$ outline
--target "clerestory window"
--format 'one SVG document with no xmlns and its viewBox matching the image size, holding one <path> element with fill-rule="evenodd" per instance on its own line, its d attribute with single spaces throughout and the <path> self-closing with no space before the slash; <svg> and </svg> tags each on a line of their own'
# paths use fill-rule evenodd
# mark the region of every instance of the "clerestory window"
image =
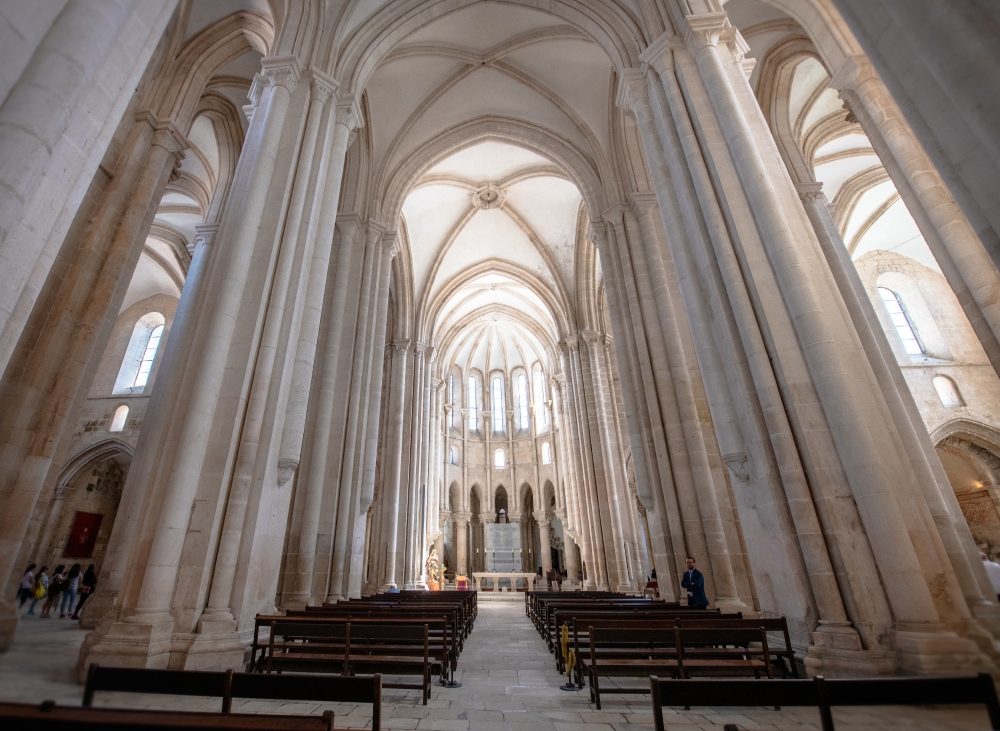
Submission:
<svg viewBox="0 0 1000 731">
<path fill-rule="evenodd" d="M 527 379 L 525 374 L 521 373 L 517 377 L 518 420 L 518 428 L 526 430 L 529 426 L 529 413 L 528 396 Z"/>
<path fill-rule="evenodd" d="M 467 411 L 468 419 L 468 427 L 470 431 L 478 431 L 479 427 L 478 416 L 478 406 L 477 381 L 474 376 L 469 378 L 468 383 L 468 407 Z"/>
<path fill-rule="evenodd" d="M 492 409 L 493 431 L 498 432 L 504 431 L 504 411 L 503 382 L 501 376 L 494 376 L 492 380 Z"/>
<path fill-rule="evenodd" d="M 926 352 L 917 338 L 909 318 L 898 295 L 890 289 L 879 287 L 878 292 L 889 314 L 893 324 L 902 342 L 906 353 L 910 355 L 920 355 Z"/>
</svg>

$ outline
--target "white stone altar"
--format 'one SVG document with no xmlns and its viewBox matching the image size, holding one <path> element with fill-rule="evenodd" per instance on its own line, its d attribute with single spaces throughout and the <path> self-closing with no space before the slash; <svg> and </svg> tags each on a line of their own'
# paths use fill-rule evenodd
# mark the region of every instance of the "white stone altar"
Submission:
<svg viewBox="0 0 1000 731">
<path fill-rule="evenodd" d="M 535 590 L 535 581 L 542 578 L 533 573 L 511 572 L 488 572 L 473 572 L 474 588 L 478 591 L 490 590 L 483 585 L 483 579 L 492 579 L 493 586 L 489 588 L 497 592 L 501 591 L 500 580 L 504 579 L 508 579 L 511 593 L 517 591 L 517 579 L 523 579 L 527 584 L 527 590 L 531 591 Z"/>
<path fill-rule="evenodd" d="M 520 540 L 520 526 L 515 523 L 485 523 L 484 528 L 484 539 L 485 567 L 487 572 L 522 572 L 522 567 Z"/>
</svg>

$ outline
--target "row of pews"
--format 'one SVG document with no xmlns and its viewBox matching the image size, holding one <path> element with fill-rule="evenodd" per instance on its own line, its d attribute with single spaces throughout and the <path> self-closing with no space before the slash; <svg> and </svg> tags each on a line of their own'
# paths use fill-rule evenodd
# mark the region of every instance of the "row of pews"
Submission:
<svg viewBox="0 0 1000 731">
<path fill-rule="evenodd" d="M 408 679 L 382 683 L 384 688 L 420 690 L 424 706 L 430 698 L 433 676 L 437 675 L 442 686 L 457 687 L 454 677 L 458 658 L 473 627 L 478 608 L 476 592 L 443 592 L 404 591 L 314 606 L 280 615 L 257 615 L 249 666 L 250 673 L 270 674 L 286 672 L 315 673 L 344 676 L 375 673 Z"/>
<path fill-rule="evenodd" d="M 564 689 L 581 690 L 586 676 L 591 701 L 601 710 L 601 678 L 648 678 L 648 685 L 605 690 L 614 694 L 647 693 L 651 694 L 655 731 L 664 731 L 663 707 L 808 706 L 819 708 L 823 731 L 835 731 L 832 710 L 834 706 L 985 704 L 992 728 L 1000 731 L 1000 710 L 993 678 L 985 672 L 973 677 L 928 678 L 800 679 L 785 618 L 744 618 L 740 615 L 683 607 L 676 603 L 609 592 L 530 592 L 525 595 L 525 612 L 556 657 L 556 668 L 570 677 Z"/>
<path fill-rule="evenodd" d="M 647 678 L 652 675 L 667 675 L 679 679 L 702 675 L 723 676 L 784 677 L 797 678 L 798 673 L 785 619 L 744 619 L 740 613 L 723 613 L 717 610 L 701 610 L 658 599 L 637 597 L 609 592 L 545 592 L 526 595 L 525 610 L 555 656 L 557 669 L 571 677 L 568 686 L 582 688 L 586 676 L 592 702 L 601 710 L 601 678 Z M 649 686 L 614 688 L 613 693 L 650 693 Z"/>
<path fill-rule="evenodd" d="M 231 712 L 233 699 L 333 702 L 372 705 L 372 730 L 379 731 L 381 726 L 381 676 L 351 677 L 259 675 L 232 671 L 196 671 L 157 669 L 104 667 L 94 664 L 89 667 L 82 707 L 60 706 L 50 701 L 40 704 L 0 703 L 0 727 L 7 731 L 64 731 L 85 729 L 133 729 L 145 731 L 334 731 L 334 712 L 328 710 L 321 715 L 250 714 Z M 220 711 L 183 711 L 98 707 L 92 706 L 98 692 L 132 693 L 220 698 Z"/>
<path fill-rule="evenodd" d="M 141 729 L 145 731 L 191 730 L 262 731 L 333 731 L 335 718 L 332 710 L 319 715 L 248 714 L 231 712 L 234 700 L 269 700 L 372 704 L 372 731 L 380 731 L 382 687 L 420 690 L 425 706 L 430 697 L 432 676 L 437 675 L 441 685 L 455 687 L 454 674 L 464 642 L 471 632 L 478 608 L 475 592 L 443 592 L 403 591 L 271 615 L 257 615 L 247 671 L 197 671 L 89 666 L 82 707 L 58 705 L 48 700 L 42 704 L 0 703 L 0 729 L 54 731 L 88 729 Z M 219 698 L 219 711 L 179 711 L 94 707 L 95 697 L 106 692 L 153 694 Z"/>
</svg>

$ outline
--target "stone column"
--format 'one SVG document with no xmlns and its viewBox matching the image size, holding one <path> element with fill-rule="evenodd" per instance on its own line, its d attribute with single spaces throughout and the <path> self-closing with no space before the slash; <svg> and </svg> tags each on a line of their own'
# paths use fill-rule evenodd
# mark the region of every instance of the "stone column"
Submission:
<svg viewBox="0 0 1000 731">
<path fill-rule="evenodd" d="M 338 221 L 337 211 L 347 149 L 351 133 L 361 124 L 360 112 L 351 99 L 337 104 L 329 112 L 327 136 L 328 149 L 325 180 L 317 176 L 316 197 L 322 199 L 320 216 L 310 216 L 310 230 L 315 238 L 315 252 L 310 266 L 306 268 L 309 277 L 307 299 L 302 319 L 288 410 L 278 461 L 298 461 L 303 450 L 303 440 L 310 395 L 314 377 L 321 383 L 315 421 L 316 443 L 325 447 L 311 450 L 317 468 L 308 475 L 325 474 L 337 376 L 338 357 L 344 317 L 333 317 L 327 347 L 335 353 L 322 360 L 321 372 L 314 375 L 317 346 L 330 271 L 329 261 L 336 226 L 340 226 L 339 236 L 338 265 L 334 277 L 334 296 L 341 304 L 332 311 L 342 312 L 347 289 L 346 283 L 352 247 L 357 230 L 357 219 L 351 216 Z M 321 504 L 323 480 L 311 477 L 296 489 L 304 497 L 303 520 L 296 547 L 290 547 L 289 556 L 294 574 L 289 579 L 282 603 L 296 608 L 311 602 L 311 579 L 315 558 L 316 537 Z M 319 76 L 313 80 L 319 94 L 335 85 Z"/>
<path fill-rule="evenodd" d="M 306 480 L 298 487 L 303 501 L 303 520 L 299 536 L 298 557 L 292 581 L 292 591 L 283 603 L 293 609 L 312 602 L 312 585 L 318 527 L 325 485 L 335 398 L 338 386 L 339 355 L 345 318 L 334 316 L 331 320 L 322 370 L 316 377 L 321 378 L 316 409 L 316 418 L 312 431 L 312 446 Z M 335 303 L 331 311 L 335 313 L 342 311 L 346 300 L 348 287 L 346 281 L 350 268 L 349 264 L 358 226 L 356 218 L 348 217 L 338 223 L 340 237 L 334 281 L 330 285 Z"/>
<path fill-rule="evenodd" d="M 469 564 L 468 555 L 468 533 L 471 513 L 453 513 L 453 523 L 455 527 L 456 551 L 456 576 L 467 576 Z"/>
<path fill-rule="evenodd" d="M 126 143 L 129 155 L 121 164 L 115 186 L 104 199 L 99 224 L 92 227 L 68 274 L 68 284 L 61 289 L 48 325 L 52 333 L 69 332 L 70 336 L 37 343 L 37 355 L 26 363 L 28 369 L 15 394 L 17 401 L 7 406 L 18 416 L 5 422 L 18 427 L 3 436 L 0 495 L 5 509 L 0 514 L 0 587 L 5 587 L 18 568 L 15 564 L 35 506 L 49 472 L 79 393 L 87 386 L 88 364 L 110 335 L 155 212 L 155 202 L 161 198 L 172 173 L 188 144 L 174 124 L 145 113 L 139 115 Z M 0 601 L 0 652 L 8 647 L 18 620 L 12 604 L 4 596 Z"/>
<path fill-rule="evenodd" d="M 544 513 L 539 516 L 538 524 L 539 528 L 540 548 L 541 556 L 540 556 L 543 574 L 545 578 L 552 569 L 551 546 L 551 537 L 550 533 L 551 527 L 551 517 Z"/>
<path fill-rule="evenodd" d="M 420 526 L 420 490 L 423 483 L 421 466 L 427 447 L 425 431 L 431 405 L 428 400 L 429 392 L 427 384 L 429 355 L 427 346 L 421 343 L 414 343 L 415 359 L 413 365 L 413 375 L 414 393 L 411 399 L 412 403 L 410 437 L 410 455 L 409 486 L 407 492 L 406 526 L 404 535 L 403 570 L 404 589 L 413 590 L 421 570 L 418 564 L 422 562 L 418 553 Z"/>
<path fill-rule="evenodd" d="M 158 513 L 134 611 L 123 621 L 113 626 L 100 645 L 91 648 L 89 658 L 102 658 L 105 654 L 118 655 L 115 645 L 129 644 L 132 662 L 144 663 L 139 654 L 158 655 L 168 650 L 173 624 L 170 608 L 179 561 L 204 458 L 208 435 L 215 428 L 214 415 L 243 295 L 245 281 L 253 261 L 260 217 L 265 203 L 291 95 L 299 76 L 297 61 L 289 57 L 271 57 L 262 62 L 270 81 L 261 98 L 248 139 L 258 143 L 246 175 L 243 206 L 231 207 L 223 223 L 220 237 L 227 256 L 220 258 L 219 289 L 214 293 L 211 310 L 206 313 L 198 362 L 191 378 L 187 408 L 178 430 L 174 465 L 163 465 L 151 488 L 162 492 L 163 501 Z M 165 398 L 177 398 L 179 394 L 164 394 Z"/>
<path fill-rule="evenodd" d="M 384 358 L 384 329 L 381 340 L 377 335 L 380 316 L 382 281 L 387 278 L 387 265 L 382 250 L 382 228 L 369 221 L 366 235 L 356 332 L 352 341 L 349 333 L 344 335 L 349 343 L 353 343 L 353 354 L 348 386 L 345 435 L 340 460 L 339 472 L 336 476 L 336 491 L 328 497 L 335 506 L 333 545 L 326 602 L 334 602 L 343 597 L 345 575 L 348 571 L 351 512 L 349 507 L 354 501 L 356 483 L 364 491 L 364 464 L 358 465 L 363 459 L 366 434 L 365 429 L 370 417 L 369 402 L 378 403 L 380 394 L 374 395 L 366 390 L 368 375 Z M 334 386 L 334 398 L 343 388 L 343 381 Z M 362 494 L 362 506 L 366 512 L 371 499 L 365 500 Z M 331 310 L 331 319 L 341 319 L 335 310 Z M 328 450 L 330 444 L 324 443 L 316 448 Z M 316 479 L 329 479 L 325 475 L 316 475 Z"/>
<path fill-rule="evenodd" d="M 400 340 L 393 343 L 392 375 L 390 384 L 387 441 L 386 445 L 388 476 L 386 495 L 387 514 L 389 521 L 389 530 L 386 539 L 387 554 L 386 563 L 386 578 L 382 590 L 384 591 L 397 586 L 397 570 L 400 550 L 399 535 L 399 515 L 403 476 L 402 465 L 403 431 L 403 416 L 406 394 L 407 357 L 411 341 Z"/>
<path fill-rule="evenodd" d="M 995 370 L 1000 374 L 1000 299 L 995 295 L 1000 289 L 1000 273 L 939 173 L 919 143 L 867 58 L 857 55 L 847 59 L 829 83 L 848 104 L 869 137 L 964 310 Z"/>
<path fill-rule="evenodd" d="M 803 203 L 876 375 L 879 385 L 900 432 L 900 436 L 922 493 L 927 502 L 966 600 L 975 615 L 986 618 L 995 626 L 998 608 L 985 598 L 994 594 L 958 502 L 954 497 L 954 492 L 929 439 L 919 412 L 862 282 L 835 225 L 820 183 L 802 183 L 797 186 Z"/>
<path fill-rule="evenodd" d="M 299 251 L 299 231 L 306 204 L 323 107 L 331 92 L 329 86 L 316 81 L 312 86 L 312 97 L 309 103 L 296 171 L 261 334 L 254 363 L 254 372 L 240 431 L 240 442 L 229 489 L 225 515 L 216 555 L 208 605 L 199 623 L 199 633 L 216 634 L 235 631 L 236 623 L 231 610 L 233 585 L 246 526 L 245 520 L 252 481 L 258 467 L 268 405 L 274 397 L 273 382 L 275 368 L 281 368 L 285 364 L 277 359 L 283 350 L 281 341 L 288 325 L 285 312 L 292 287 L 295 263 L 302 256 L 301 267 L 311 259 L 311 250 Z"/>
</svg>

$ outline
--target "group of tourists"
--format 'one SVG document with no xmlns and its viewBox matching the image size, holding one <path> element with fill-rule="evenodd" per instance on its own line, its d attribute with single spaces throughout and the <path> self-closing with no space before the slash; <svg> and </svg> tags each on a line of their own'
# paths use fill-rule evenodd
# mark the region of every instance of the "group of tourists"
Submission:
<svg viewBox="0 0 1000 731">
<path fill-rule="evenodd" d="M 80 563 L 75 563 L 67 570 L 65 565 L 60 564 L 53 569 L 50 575 L 48 566 L 42 566 L 36 573 L 37 564 L 31 563 L 24 572 L 18 593 L 19 610 L 31 599 L 27 616 L 35 616 L 35 607 L 44 600 L 41 610 L 40 618 L 52 618 L 52 611 L 58 611 L 60 619 L 68 617 L 78 621 L 81 609 L 96 588 L 97 578 L 93 562 L 83 573 Z"/>
</svg>

